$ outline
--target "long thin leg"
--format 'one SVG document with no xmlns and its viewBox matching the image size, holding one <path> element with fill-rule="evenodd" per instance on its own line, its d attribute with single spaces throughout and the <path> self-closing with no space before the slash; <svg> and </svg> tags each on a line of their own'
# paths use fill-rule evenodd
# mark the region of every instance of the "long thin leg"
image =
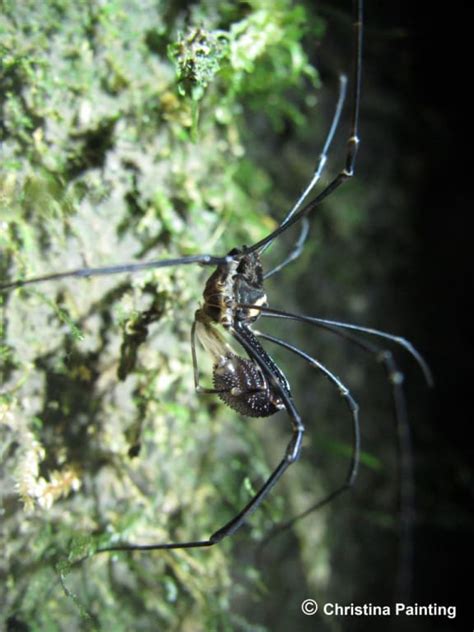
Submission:
<svg viewBox="0 0 474 632">
<path fill-rule="evenodd" d="M 338 388 L 341 395 L 345 400 L 352 416 L 353 424 L 353 446 L 351 462 L 344 481 L 342 485 L 316 503 L 308 510 L 286 522 L 276 526 L 267 537 L 265 541 L 267 541 L 279 532 L 289 528 L 298 520 L 315 510 L 320 508 L 329 503 L 343 492 L 351 488 L 356 480 L 360 459 L 360 438 L 359 407 L 348 389 L 335 374 L 330 371 L 321 363 L 298 348 L 276 337 L 260 332 L 255 332 L 257 336 L 274 343 L 285 348 L 299 356 L 323 373 L 328 379 L 332 383 Z"/>
<path fill-rule="evenodd" d="M 143 551 L 198 548 L 204 548 L 212 546 L 218 543 L 226 537 L 234 534 L 258 507 L 286 470 L 298 457 L 301 447 L 301 441 L 297 438 L 293 437 L 282 460 L 265 483 L 244 508 L 233 518 L 221 528 L 215 532 L 207 539 L 182 542 L 160 543 L 144 545 L 120 543 L 105 546 L 97 548 L 94 553 L 98 553 L 120 551 Z M 78 559 L 78 563 L 82 562 L 85 558 Z"/>
<path fill-rule="evenodd" d="M 69 278 L 87 278 L 114 274 L 135 272 L 145 270 L 182 265 L 197 264 L 209 266 L 216 266 L 232 262 L 233 256 L 214 256 L 206 254 L 201 255 L 188 256 L 166 260 L 157 260 L 146 262 L 122 264 L 92 268 L 82 268 L 25 279 L 20 279 L 6 283 L 0 283 L 0 292 L 13 290 L 27 285 Z M 286 217 L 285 222 L 293 216 L 314 187 L 320 178 L 327 160 L 327 154 L 339 120 L 345 96 L 347 80 L 345 76 L 340 76 L 340 92 L 338 102 L 332 124 L 316 170 L 310 183 Z M 272 271 L 267 274 L 265 278 L 279 270 L 299 256 L 308 232 L 308 227 L 303 227 L 299 238 L 294 248 L 285 261 Z M 262 249 L 262 252 L 270 243 L 271 239 Z"/>
<path fill-rule="evenodd" d="M 433 385 L 431 372 L 422 357 L 403 339 L 375 330 L 332 321 L 286 314 L 280 311 L 279 316 L 309 323 L 328 330 L 348 340 L 374 356 L 378 362 L 383 364 L 387 377 L 392 387 L 392 397 L 394 405 L 399 471 L 400 541 L 400 560 L 396 583 L 396 591 L 399 598 L 409 597 L 411 583 L 411 574 L 413 555 L 413 526 L 415 518 L 413 455 L 411 435 L 406 406 L 403 384 L 404 377 L 398 367 L 391 351 L 361 339 L 353 334 L 339 328 L 343 328 L 379 336 L 399 343 L 410 351 L 422 368 L 429 385 Z M 321 500 L 286 523 L 279 525 L 275 533 L 270 532 L 270 537 L 290 527 L 297 521 L 305 517 L 322 506 Z"/>
<path fill-rule="evenodd" d="M 278 228 L 258 242 L 247 249 L 246 253 L 260 251 L 286 230 L 305 216 L 309 216 L 327 197 L 345 181 L 353 176 L 359 142 L 358 130 L 359 120 L 361 78 L 362 58 L 363 8 L 363 0 L 354 0 L 353 4 L 354 10 L 354 22 L 353 20 L 355 58 L 353 80 L 353 95 L 350 136 L 347 142 L 347 150 L 344 168 L 339 173 L 313 200 L 282 222 Z"/>
<path fill-rule="evenodd" d="M 357 150 L 359 142 L 358 133 L 361 75 L 362 49 L 362 8 L 363 0 L 354 0 L 354 43 L 355 53 L 354 76 L 351 134 L 348 141 L 348 147 L 344 169 L 331 181 L 315 199 L 298 211 L 299 206 L 306 197 L 306 190 L 302 195 L 283 223 L 274 231 L 258 242 L 246 249 L 244 254 L 253 252 L 257 250 L 261 251 L 277 237 L 295 223 L 307 216 L 331 193 L 347 179 L 353 175 Z M 204 254 L 173 259 L 137 263 L 123 264 L 93 268 L 83 268 L 4 283 L 0 284 L 0 292 L 7 291 L 33 284 L 73 277 L 80 278 L 114 274 L 181 265 L 198 264 L 210 266 L 222 265 L 231 262 L 235 259 L 230 256 L 215 256 Z"/>
<path fill-rule="evenodd" d="M 258 507 L 268 494 L 289 466 L 298 459 L 301 448 L 301 444 L 302 434 L 304 429 L 300 428 L 294 432 L 289 444 L 284 457 L 265 483 L 244 508 L 233 518 L 222 527 L 211 535 L 208 539 L 193 541 L 143 545 L 133 544 L 120 544 L 101 547 L 96 550 L 96 553 L 116 551 L 135 551 L 175 549 L 198 548 L 208 547 L 216 544 L 226 537 L 235 533 Z M 293 415 L 296 411 L 293 405 L 291 408 L 292 412 L 288 411 L 292 420 L 292 424 L 296 426 L 301 423 L 299 416 L 295 419 Z"/>
<path fill-rule="evenodd" d="M 323 172 L 327 161 L 328 153 L 338 126 L 345 99 L 347 87 L 347 78 L 344 74 L 339 77 L 339 93 L 335 111 L 329 131 L 317 164 L 311 180 L 301 195 L 285 217 L 281 225 L 284 225 L 297 211 L 302 205 L 321 178 Z M 308 232 L 308 228 L 302 228 L 301 233 L 295 248 L 287 259 L 275 269 L 265 275 L 266 278 L 283 267 L 298 256 L 303 246 L 299 246 L 300 242 L 304 243 Z M 270 246 L 272 239 L 261 248 L 260 255 Z M 297 252 L 297 254 L 292 253 Z"/>
<path fill-rule="evenodd" d="M 311 180 L 304 191 L 290 210 L 281 224 L 285 224 L 296 212 L 302 205 L 321 178 L 327 161 L 329 150 L 339 123 L 346 95 L 347 87 L 347 78 L 344 74 L 339 77 L 339 93 L 335 111 L 329 131 L 317 164 Z M 298 258 L 304 247 L 309 231 L 309 221 L 307 217 L 303 217 L 299 235 L 297 240 L 291 251 L 283 261 L 265 274 L 263 279 L 266 279 L 278 272 L 291 262 Z M 269 241 L 260 251 L 260 255 L 272 244 Z"/>
<path fill-rule="evenodd" d="M 287 265 L 299 257 L 304 247 L 307 237 L 308 237 L 310 224 L 308 218 L 304 217 L 301 222 L 300 233 L 297 240 L 292 249 L 285 259 L 279 264 L 269 271 L 264 274 L 264 281 L 270 277 L 281 270 Z"/>
<path fill-rule="evenodd" d="M 288 444 L 283 458 L 263 485 L 239 513 L 222 527 L 211 535 L 208 539 L 182 542 L 163 543 L 145 545 L 131 544 L 117 544 L 97 548 L 96 553 L 116 551 L 135 551 L 198 548 L 208 547 L 218 543 L 224 538 L 236 532 L 248 518 L 258 507 L 290 465 L 298 459 L 300 454 L 304 429 L 300 416 L 292 400 L 285 378 L 273 361 L 261 346 L 252 332 L 246 326 L 238 325 L 231 333 L 248 354 L 260 367 L 272 386 L 281 398 L 291 421 L 292 429 L 292 436 Z"/>
<path fill-rule="evenodd" d="M 365 334 L 386 339 L 399 345 L 406 349 L 416 361 L 422 371 L 428 386 L 432 387 L 434 383 L 433 377 L 430 368 L 422 356 L 413 346 L 409 341 L 402 337 L 390 334 L 380 330 L 360 326 L 349 323 L 324 319 L 302 315 L 290 313 L 281 310 L 255 305 L 239 304 L 238 307 L 257 309 L 265 316 L 287 319 L 312 324 L 331 331 L 339 330 L 339 329 L 359 332 Z M 349 336 L 345 336 L 349 339 L 354 339 Z"/>
<path fill-rule="evenodd" d="M 416 515 L 415 492 L 412 437 L 403 387 L 403 374 L 399 371 L 392 353 L 386 350 L 381 351 L 377 350 L 377 359 L 383 363 L 387 377 L 392 386 L 392 396 L 394 405 L 397 436 L 399 483 L 400 529 L 400 559 L 396 581 L 396 597 L 403 602 L 409 602 L 412 583 L 412 575 L 414 548 L 414 540 L 413 531 Z"/>
<path fill-rule="evenodd" d="M 328 134 L 322 151 L 319 157 L 318 163 L 310 182 L 300 197 L 284 219 L 283 224 L 287 222 L 296 212 L 302 205 L 321 178 L 323 172 L 327 161 L 329 150 L 339 123 L 347 91 L 347 78 L 344 74 L 339 76 L 339 92 L 336 107 Z"/>
<path fill-rule="evenodd" d="M 26 279 L 17 280 L 0 284 L 0 292 L 11 290 L 33 284 L 73 277 L 76 278 L 86 278 L 97 276 L 134 272 L 145 270 L 183 265 L 198 264 L 208 266 L 216 266 L 230 263 L 235 259 L 231 256 L 214 256 L 206 254 L 201 254 L 171 259 L 157 260 L 145 262 L 124 264 L 92 268 L 83 268 Z"/>
</svg>

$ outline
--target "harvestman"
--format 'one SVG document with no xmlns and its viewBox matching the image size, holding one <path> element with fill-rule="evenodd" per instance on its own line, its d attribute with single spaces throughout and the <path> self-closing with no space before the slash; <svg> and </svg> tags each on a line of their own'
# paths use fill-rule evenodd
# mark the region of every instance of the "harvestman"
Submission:
<svg viewBox="0 0 474 632">
<path fill-rule="evenodd" d="M 295 404 L 285 375 L 261 344 L 258 338 L 274 343 L 299 356 L 321 372 L 334 384 L 345 399 L 352 418 L 353 438 L 352 458 L 344 483 L 328 496 L 283 526 L 285 527 L 331 500 L 353 485 L 358 471 L 360 448 L 358 405 L 340 379 L 314 358 L 292 345 L 278 338 L 253 330 L 253 325 L 261 316 L 294 320 L 320 327 L 342 336 L 382 361 L 392 385 L 401 454 L 410 448 L 401 374 L 398 370 L 391 352 L 356 335 L 360 333 L 394 342 L 404 347 L 419 364 L 429 385 L 432 381 L 428 366 L 411 344 L 404 339 L 381 331 L 355 325 L 288 313 L 268 307 L 263 281 L 279 271 L 302 252 L 308 232 L 308 219 L 318 206 L 344 182 L 353 176 L 359 142 L 358 129 L 361 79 L 362 33 L 362 0 L 353 2 L 354 58 L 351 123 L 344 168 L 311 201 L 307 199 L 319 181 L 324 170 L 329 149 L 339 121 L 346 94 L 347 78 L 340 76 L 338 103 L 328 135 L 310 183 L 276 230 L 253 245 L 234 249 L 224 256 L 202 254 L 172 259 L 90 268 L 84 268 L 0 284 L 0 292 L 9 291 L 32 284 L 73 277 L 82 278 L 103 275 L 136 272 L 149 269 L 195 264 L 217 267 L 205 285 L 203 306 L 196 311 L 191 333 L 191 343 L 196 391 L 216 394 L 230 407 L 246 417 L 268 417 L 280 410 L 286 410 L 291 424 L 291 436 L 282 459 L 268 479 L 239 513 L 209 537 L 201 540 L 140 545 L 122 543 L 98 548 L 96 552 L 195 548 L 212 546 L 236 532 L 261 503 L 284 473 L 300 456 L 304 426 Z M 287 258 L 275 268 L 264 273 L 260 257 L 271 243 L 299 221 L 301 225 L 299 238 Z M 196 338 L 213 360 L 213 389 L 200 387 L 196 348 Z M 237 355 L 226 342 L 219 328 L 225 329 L 248 356 Z M 411 482 L 402 488 L 402 503 L 411 508 Z M 407 460 L 401 467 L 412 467 Z"/>
</svg>

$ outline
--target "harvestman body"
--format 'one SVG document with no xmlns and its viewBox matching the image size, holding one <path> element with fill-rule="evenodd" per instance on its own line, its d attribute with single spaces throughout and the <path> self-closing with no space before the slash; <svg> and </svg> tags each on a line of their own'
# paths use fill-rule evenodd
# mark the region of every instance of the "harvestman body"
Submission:
<svg viewBox="0 0 474 632">
<path fill-rule="evenodd" d="M 339 96 L 332 124 L 311 181 L 296 203 L 276 230 L 255 244 L 232 250 L 225 256 L 197 255 L 178 258 L 95 268 L 85 268 L 1 284 L 0 291 L 8 291 L 28 285 L 70 277 L 82 278 L 191 264 L 217 267 L 205 285 L 202 307 L 197 310 L 191 333 L 195 385 L 197 391 L 217 394 L 223 402 L 242 415 L 252 417 L 267 417 L 285 409 L 290 419 L 292 433 L 283 457 L 271 475 L 238 514 L 208 538 L 194 541 L 163 543 L 145 545 L 121 543 L 99 548 L 94 552 L 121 550 L 149 550 L 206 547 L 214 545 L 237 530 L 257 508 L 287 469 L 300 455 L 304 426 L 293 400 L 289 384 L 284 374 L 260 343 L 258 337 L 278 345 L 297 355 L 319 371 L 336 386 L 345 400 L 352 418 L 353 445 L 351 462 L 344 483 L 327 497 L 312 506 L 297 518 L 302 518 L 353 485 L 357 473 L 360 449 L 358 406 L 343 383 L 321 363 L 293 345 L 270 335 L 253 331 L 252 326 L 260 316 L 291 319 L 328 330 L 348 340 L 373 356 L 384 365 L 391 383 L 398 429 L 401 455 L 410 450 L 408 427 L 401 376 L 391 352 L 354 334 L 359 333 L 384 339 L 401 345 L 416 359 L 429 383 L 431 379 L 430 371 L 423 359 L 408 341 L 384 332 L 355 325 L 293 314 L 269 308 L 264 288 L 264 280 L 277 272 L 300 254 L 308 233 L 308 218 L 327 197 L 353 174 L 359 140 L 358 129 L 361 71 L 362 29 L 362 0 L 355 0 L 354 5 L 354 64 L 351 127 L 344 167 L 315 198 L 307 203 L 307 198 L 321 178 L 327 159 L 328 152 L 339 121 L 345 98 L 347 79 L 341 76 Z M 268 246 L 285 231 L 299 222 L 301 228 L 299 237 L 288 257 L 275 268 L 264 274 L 261 257 Z M 213 389 L 200 387 L 195 338 L 213 359 Z M 405 460 L 400 464 L 405 473 L 401 502 L 410 509 L 412 505 L 411 461 Z M 248 356 L 239 356 L 224 339 L 223 328 Z M 294 518 L 282 526 L 293 524 Z M 409 529 L 408 520 L 403 528 Z"/>
<path fill-rule="evenodd" d="M 202 345 L 214 359 L 213 376 L 215 389 L 204 389 L 205 392 L 215 392 L 230 407 L 243 415 L 251 417 L 268 417 L 284 407 L 282 399 L 274 385 L 274 381 L 269 380 L 255 361 L 238 356 L 228 347 L 214 325 L 220 325 L 232 332 L 240 331 L 272 368 L 278 384 L 290 396 L 290 387 L 284 375 L 259 343 L 250 328 L 251 324 L 257 320 L 261 313 L 257 308 L 267 308 L 267 300 L 263 285 L 263 269 L 258 253 L 245 254 L 245 248 L 241 251 L 235 249 L 230 252 L 229 256 L 241 255 L 241 259 L 228 264 L 220 265 L 207 281 L 203 295 L 205 305 L 195 313 L 195 329 Z M 193 358 L 195 359 L 195 347 L 193 343 Z M 196 379 L 197 390 L 203 390 L 199 386 Z M 245 304 L 250 307 L 235 307 Z"/>
</svg>

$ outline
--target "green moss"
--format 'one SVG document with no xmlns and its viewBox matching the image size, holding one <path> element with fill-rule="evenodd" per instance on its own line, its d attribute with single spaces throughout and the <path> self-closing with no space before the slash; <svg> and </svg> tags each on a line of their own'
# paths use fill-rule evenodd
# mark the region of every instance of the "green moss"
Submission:
<svg viewBox="0 0 474 632">
<path fill-rule="evenodd" d="M 112 629 L 223 630 L 245 625 L 231 614 L 233 540 L 208 550 L 91 556 L 98 545 L 113 541 L 160 542 L 207 537 L 248 501 L 254 488 L 271 472 L 251 423 L 239 420 L 212 399 L 194 394 L 189 344 L 190 327 L 206 274 L 198 268 L 185 267 L 127 277 L 119 276 L 44 284 L 3 296 L 1 353 L 2 375 L 1 427 L 7 504 L 2 525 L 7 586 L 3 616 L 41 630 Z M 186 14 L 170 3 L 113 2 L 101 3 L 48 2 L 5 3 L 0 23 L 1 44 L 2 169 L 0 185 L 1 278 L 18 278 L 77 267 L 201 252 L 225 252 L 237 244 L 254 242 L 274 224 L 263 201 L 273 186 L 266 169 L 247 155 L 244 143 L 250 136 L 243 113 L 263 110 L 272 124 L 301 122 L 302 113 L 288 101 L 288 90 L 303 90 L 318 77 L 303 51 L 302 40 L 306 29 L 315 28 L 303 8 L 290 2 L 202 3 Z M 267 510 L 254 515 L 249 540 L 265 531 Z M 257 577 L 248 573 L 246 583 L 254 591 Z"/>
</svg>

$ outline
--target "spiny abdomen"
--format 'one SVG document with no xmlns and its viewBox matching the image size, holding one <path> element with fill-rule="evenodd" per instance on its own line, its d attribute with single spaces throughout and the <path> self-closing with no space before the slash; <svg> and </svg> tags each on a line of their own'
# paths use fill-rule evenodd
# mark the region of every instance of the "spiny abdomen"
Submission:
<svg viewBox="0 0 474 632">
<path fill-rule="evenodd" d="M 257 364 L 248 359 L 229 353 L 222 357 L 219 362 L 214 365 L 213 374 L 213 382 L 221 400 L 234 410 L 245 416 L 254 417 L 269 417 L 284 407 L 281 400 L 272 390 Z"/>
</svg>

